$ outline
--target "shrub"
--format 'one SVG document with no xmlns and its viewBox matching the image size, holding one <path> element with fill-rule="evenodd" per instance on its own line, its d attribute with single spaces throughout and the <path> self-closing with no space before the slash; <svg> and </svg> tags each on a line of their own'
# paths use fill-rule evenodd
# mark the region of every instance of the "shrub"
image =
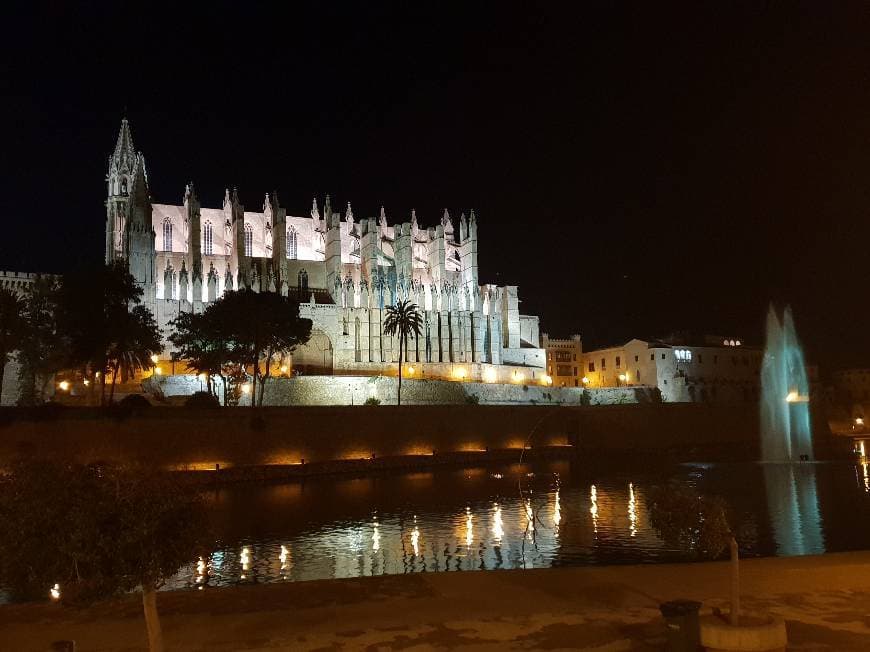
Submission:
<svg viewBox="0 0 870 652">
<path fill-rule="evenodd" d="M 142 394 L 130 394 L 119 401 L 118 406 L 125 408 L 135 409 L 144 408 L 151 408 L 151 403 Z"/>
<path fill-rule="evenodd" d="M 211 393 L 204 391 L 199 391 L 192 394 L 185 402 L 185 407 L 200 408 L 215 408 L 220 406 L 219 401 Z"/>
<path fill-rule="evenodd" d="M 588 390 L 584 389 L 581 393 L 580 400 L 580 404 L 583 406 L 591 406 L 591 395 Z"/>
<path fill-rule="evenodd" d="M 368 397 L 364 403 L 364 405 L 373 406 L 380 405 L 381 403 L 380 399 L 379 399 L 375 397 Z"/>
<path fill-rule="evenodd" d="M 478 395 L 470 394 L 465 397 L 465 403 L 475 405 L 479 404 L 480 400 Z"/>
</svg>

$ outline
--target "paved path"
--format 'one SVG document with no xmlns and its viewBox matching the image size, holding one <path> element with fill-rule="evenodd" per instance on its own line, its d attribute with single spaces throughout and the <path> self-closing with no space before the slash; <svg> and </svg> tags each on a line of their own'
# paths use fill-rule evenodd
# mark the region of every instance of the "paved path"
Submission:
<svg viewBox="0 0 870 652">
<path fill-rule="evenodd" d="M 702 600 L 706 608 L 725 606 L 728 587 L 727 563 L 570 568 L 516 571 L 436 573 L 164 593 L 159 600 L 168 651 L 288 650 L 554 650 L 635 651 L 663 649 L 665 630 L 658 611 L 659 602 L 680 597 Z M 743 607 L 773 611 L 787 618 L 791 650 L 853 652 L 870 650 L 870 551 L 810 557 L 748 560 L 742 563 Z M 140 602 L 133 596 L 80 611 L 53 605 L 23 605 L 0 607 L 0 650 L 44 651 L 52 640 L 75 638 L 81 651 L 146 649 L 146 640 Z"/>
</svg>

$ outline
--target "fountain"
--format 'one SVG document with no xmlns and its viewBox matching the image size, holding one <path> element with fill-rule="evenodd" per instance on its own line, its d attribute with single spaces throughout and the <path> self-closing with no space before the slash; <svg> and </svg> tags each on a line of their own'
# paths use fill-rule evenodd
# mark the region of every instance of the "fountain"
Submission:
<svg viewBox="0 0 870 652">
<path fill-rule="evenodd" d="M 762 462 L 788 462 L 813 459 L 813 447 L 809 411 L 809 387 L 803 353 L 797 338 L 790 308 L 786 307 L 780 320 L 772 305 L 768 313 L 766 343 L 761 374 L 762 395 L 761 408 L 761 434 Z"/>
</svg>

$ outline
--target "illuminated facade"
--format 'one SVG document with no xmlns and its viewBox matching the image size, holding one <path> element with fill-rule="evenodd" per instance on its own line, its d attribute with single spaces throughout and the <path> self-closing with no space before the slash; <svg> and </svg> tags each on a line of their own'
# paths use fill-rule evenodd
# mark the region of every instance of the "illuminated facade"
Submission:
<svg viewBox="0 0 870 652">
<path fill-rule="evenodd" d="M 560 339 L 552 338 L 545 332 L 541 338 L 541 344 L 546 353 L 547 365 L 547 372 L 552 379 L 552 385 L 558 387 L 581 387 L 582 369 L 582 340 L 580 335 L 575 334 L 569 339 Z"/>
<path fill-rule="evenodd" d="M 300 314 L 313 320 L 312 340 L 293 354 L 292 367 L 303 373 L 394 374 L 398 357 L 397 341 L 383 333 L 384 308 L 406 298 L 420 306 L 424 319 L 424 334 L 409 340 L 405 357 L 417 376 L 507 382 L 521 374 L 531 380 L 544 375 L 545 357 L 539 346 L 538 317 L 520 314 L 517 287 L 480 284 L 478 277 L 478 223 L 474 210 L 454 221 L 446 209 L 436 226 L 422 227 L 413 209 L 407 221 L 390 225 L 383 207 L 378 217 L 356 218 L 349 202 L 343 214 L 333 209 L 328 195 L 320 208 L 315 199 L 308 216 L 290 216 L 274 194 L 265 195 L 261 212 L 246 211 L 235 190 L 226 192 L 220 208 L 204 208 L 191 185 L 186 187 L 181 205 L 152 203 L 143 155 L 135 151 L 129 124 L 123 119 L 114 153 L 109 157 L 107 181 L 106 262 L 123 258 L 144 293 L 144 300 L 166 334 L 170 321 L 182 312 L 198 312 L 229 290 L 272 291 L 300 299 Z"/>
<path fill-rule="evenodd" d="M 583 354 L 581 382 L 588 388 L 636 386 L 658 387 L 667 402 L 706 401 L 744 401 L 757 400 L 759 396 L 759 378 L 762 353 L 759 348 L 746 346 L 738 339 L 710 337 L 699 343 L 684 343 L 678 340 L 652 341 L 633 339 L 623 345 L 589 351 Z"/>
</svg>

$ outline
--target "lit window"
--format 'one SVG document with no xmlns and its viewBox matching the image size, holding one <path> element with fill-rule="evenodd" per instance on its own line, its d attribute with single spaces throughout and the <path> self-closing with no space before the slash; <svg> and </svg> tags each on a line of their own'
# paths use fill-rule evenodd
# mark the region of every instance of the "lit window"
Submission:
<svg viewBox="0 0 870 652">
<path fill-rule="evenodd" d="M 244 240 L 244 244 L 245 256 L 251 257 L 253 248 L 252 244 L 253 238 L 253 229 L 251 225 L 247 224 L 245 225 Z"/>
<path fill-rule="evenodd" d="M 203 233 L 203 251 L 204 255 L 209 255 L 209 256 L 213 254 L 213 228 L 211 222 L 207 221 L 204 226 Z"/>
<path fill-rule="evenodd" d="M 297 233 L 294 227 L 290 226 L 287 231 L 286 253 L 286 257 L 293 260 L 297 259 Z"/>
<path fill-rule="evenodd" d="M 172 246 L 173 226 L 171 220 L 167 216 L 163 223 L 163 241 L 164 247 L 162 248 L 166 251 L 172 251 Z"/>
</svg>

